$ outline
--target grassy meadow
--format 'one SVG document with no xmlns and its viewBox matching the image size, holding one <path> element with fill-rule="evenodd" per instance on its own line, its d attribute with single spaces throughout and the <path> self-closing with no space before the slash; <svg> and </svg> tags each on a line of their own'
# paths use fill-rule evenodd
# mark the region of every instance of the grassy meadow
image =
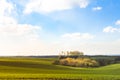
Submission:
<svg viewBox="0 0 120 80">
<path fill-rule="evenodd" d="M 34 80 L 32 79 L 43 80 L 120 80 L 120 64 L 114 64 L 102 67 L 96 68 L 77 68 L 65 66 L 57 65 L 53 65 L 52 62 L 56 59 L 54 58 L 39 58 L 23 57 L 1 57 L 0 60 L 0 79 L 13 79 L 11 80 L 18 79 L 28 79 Z"/>
</svg>

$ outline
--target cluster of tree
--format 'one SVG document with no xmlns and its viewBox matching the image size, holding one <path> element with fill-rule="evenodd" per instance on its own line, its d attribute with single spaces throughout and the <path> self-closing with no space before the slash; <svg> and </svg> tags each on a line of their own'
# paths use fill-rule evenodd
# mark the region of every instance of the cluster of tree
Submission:
<svg viewBox="0 0 120 80">
<path fill-rule="evenodd" d="M 116 56 L 114 60 L 116 63 L 120 63 L 120 56 Z"/>
<path fill-rule="evenodd" d="M 88 56 L 83 54 L 85 53 L 78 51 L 65 51 L 67 52 L 63 51 L 59 54 L 59 57 L 57 61 L 56 59 L 53 63 L 53 64 L 60 65 L 70 66 L 79 67 L 92 67 L 105 66 L 111 64 L 120 63 L 120 56 L 104 56 L 100 55 L 96 56 Z"/>
<path fill-rule="evenodd" d="M 60 59 L 69 57 L 73 58 L 77 58 L 83 56 L 85 54 L 83 52 L 79 51 L 61 51 L 63 52 L 59 53 L 59 57 Z"/>
<path fill-rule="evenodd" d="M 101 65 L 99 66 L 103 66 L 111 64 L 120 63 L 120 56 L 116 57 L 118 56 L 109 56 L 111 57 L 107 56 L 109 57 L 105 57 L 101 58 L 103 57 L 99 58 L 101 57 L 94 59 Z"/>
<path fill-rule="evenodd" d="M 56 60 L 52 63 L 58 65 L 72 66 L 75 67 L 98 67 L 99 65 L 100 64 L 96 61 L 92 59 L 88 58 L 75 58 L 77 59 L 73 58 L 63 58 L 65 59 Z"/>
</svg>

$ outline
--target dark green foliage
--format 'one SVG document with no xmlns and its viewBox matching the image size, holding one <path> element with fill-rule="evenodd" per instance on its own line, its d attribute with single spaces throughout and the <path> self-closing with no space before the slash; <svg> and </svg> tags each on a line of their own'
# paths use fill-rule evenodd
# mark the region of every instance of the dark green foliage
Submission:
<svg viewBox="0 0 120 80">
<path fill-rule="evenodd" d="M 60 63 L 59 60 L 56 60 L 51 63 L 57 65 Z"/>
<path fill-rule="evenodd" d="M 92 56 L 91 58 L 95 59 L 98 63 L 99 61 L 100 66 L 104 66 L 112 64 L 119 63 L 120 61 L 120 56 Z"/>
<path fill-rule="evenodd" d="M 120 63 L 120 56 L 116 56 L 118 57 L 114 57 L 116 58 L 114 59 L 116 63 Z"/>
</svg>

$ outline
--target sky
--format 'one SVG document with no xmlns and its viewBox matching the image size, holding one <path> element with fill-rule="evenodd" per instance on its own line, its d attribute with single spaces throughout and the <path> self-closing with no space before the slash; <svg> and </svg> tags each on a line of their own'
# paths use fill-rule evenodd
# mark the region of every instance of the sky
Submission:
<svg viewBox="0 0 120 80">
<path fill-rule="evenodd" d="M 0 0 L 0 56 L 25 56 L 36 55 L 34 56 L 40 55 L 38 56 L 45 55 L 56 55 L 60 53 L 62 51 L 80 51 L 84 52 L 85 55 L 120 55 L 120 4 L 119 6 L 120 0 Z"/>
</svg>

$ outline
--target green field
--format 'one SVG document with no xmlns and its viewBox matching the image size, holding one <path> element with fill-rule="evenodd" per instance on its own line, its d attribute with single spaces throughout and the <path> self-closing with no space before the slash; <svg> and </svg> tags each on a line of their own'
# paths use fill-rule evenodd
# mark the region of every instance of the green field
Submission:
<svg viewBox="0 0 120 80">
<path fill-rule="evenodd" d="M 78 68 L 70 67 L 66 66 L 54 65 L 52 63 L 54 60 L 54 58 L 38 58 L 22 57 L 11 57 L 5 58 L 7 57 L 1 57 L 0 60 L 0 79 L 14 80 L 15 79 L 22 79 L 34 80 L 32 79 L 41 80 L 120 80 L 120 64 L 114 64 L 102 67 L 96 68 Z"/>
</svg>

